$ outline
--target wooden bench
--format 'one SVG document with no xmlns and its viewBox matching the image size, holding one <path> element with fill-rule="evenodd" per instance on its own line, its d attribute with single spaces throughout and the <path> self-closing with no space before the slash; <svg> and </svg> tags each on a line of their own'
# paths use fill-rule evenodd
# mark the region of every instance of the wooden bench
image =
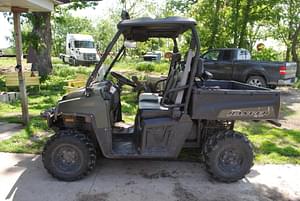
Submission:
<svg viewBox="0 0 300 201">
<path fill-rule="evenodd" d="M 71 80 L 67 80 L 68 86 L 65 86 L 64 88 L 68 93 L 76 90 L 81 88 L 85 86 L 87 79 L 87 75 L 82 74 L 78 74 L 75 78 Z"/>
<path fill-rule="evenodd" d="M 31 71 L 29 72 L 23 72 L 23 74 L 25 81 L 26 86 L 38 86 L 40 92 L 40 77 L 38 71 Z M 5 80 L 5 82 L 6 88 L 11 87 L 15 87 L 19 86 L 18 72 L 8 72 L 4 74 Z"/>
</svg>

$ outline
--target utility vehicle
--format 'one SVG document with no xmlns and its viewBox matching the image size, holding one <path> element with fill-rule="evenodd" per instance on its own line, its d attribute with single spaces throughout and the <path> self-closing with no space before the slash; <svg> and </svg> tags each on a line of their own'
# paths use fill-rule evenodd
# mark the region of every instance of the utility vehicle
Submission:
<svg viewBox="0 0 300 201">
<path fill-rule="evenodd" d="M 91 35 L 79 34 L 67 34 L 66 39 L 66 54 L 60 54 L 59 56 L 62 60 L 64 63 L 68 63 L 71 65 L 75 66 L 80 65 L 84 65 L 88 66 L 92 64 L 96 64 L 100 59 L 97 53 L 93 37 Z"/>
<path fill-rule="evenodd" d="M 118 30 L 89 78 L 84 89 L 66 95 L 59 101 L 54 109 L 45 112 L 50 127 L 54 129 L 56 133 L 49 139 L 44 148 L 42 156 L 44 166 L 52 176 L 61 180 L 69 181 L 78 180 L 92 171 L 96 165 L 96 161 L 99 157 L 98 151 L 106 158 L 119 159 L 129 158 L 133 159 L 176 158 L 184 147 L 199 148 L 204 157 L 206 166 L 209 173 L 218 180 L 226 182 L 236 181 L 244 177 L 249 171 L 253 164 L 253 152 L 251 144 L 247 138 L 241 133 L 234 131 L 235 120 L 275 120 L 278 116 L 280 101 L 279 92 L 233 81 L 223 81 L 209 80 L 211 74 L 203 70 L 203 62 L 200 58 L 200 43 L 195 20 L 179 17 L 169 17 L 161 19 L 144 18 L 123 20 L 117 25 Z M 118 61 L 127 47 L 134 46 L 132 41 L 144 42 L 151 38 L 169 38 L 173 43 L 173 53 L 164 91 L 156 93 L 140 93 L 138 103 L 138 108 L 134 124 L 130 126 L 122 125 L 120 94 L 124 85 L 136 87 L 136 79 L 131 80 L 120 74 L 113 71 L 114 64 Z M 108 66 L 103 65 L 116 42 L 120 37 L 124 39 L 124 44 Z M 191 39 L 187 53 L 180 53 L 177 41 L 178 37 L 185 33 Z M 112 82 L 112 77 L 118 81 Z"/>
</svg>

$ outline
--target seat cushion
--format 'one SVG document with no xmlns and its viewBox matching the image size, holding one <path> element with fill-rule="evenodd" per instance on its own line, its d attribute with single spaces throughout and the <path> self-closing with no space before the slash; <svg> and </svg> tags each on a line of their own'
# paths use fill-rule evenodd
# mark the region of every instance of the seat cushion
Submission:
<svg viewBox="0 0 300 201">
<path fill-rule="evenodd" d="M 171 110 L 167 109 L 168 108 L 163 109 L 165 108 L 162 108 L 158 109 L 145 109 L 139 110 L 140 117 L 143 119 L 155 118 L 162 117 L 171 117 L 172 115 Z"/>
<path fill-rule="evenodd" d="M 139 101 L 148 100 L 157 100 L 157 102 L 160 96 L 156 93 L 141 93 L 139 97 Z"/>
<path fill-rule="evenodd" d="M 157 94 L 151 93 L 142 93 L 139 97 L 139 109 L 159 109 L 161 108 L 160 103 L 162 97 Z"/>
<path fill-rule="evenodd" d="M 160 104 L 160 100 L 158 103 L 158 100 L 141 100 L 143 101 L 139 101 L 139 109 L 159 109 L 161 108 Z"/>
</svg>

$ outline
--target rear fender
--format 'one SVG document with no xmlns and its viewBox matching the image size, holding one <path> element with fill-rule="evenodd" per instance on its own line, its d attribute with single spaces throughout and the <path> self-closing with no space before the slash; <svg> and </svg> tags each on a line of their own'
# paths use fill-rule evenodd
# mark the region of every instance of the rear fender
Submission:
<svg viewBox="0 0 300 201">
<path fill-rule="evenodd" d="M 258 67 L 253 69 L 252 69 L 245 73 L 245 75 L 243 80 L 246 82 L 247 82 L 248 78 L 251 76 L 260 76 L 264 78 L 267 84 L 269 81 L 267 74 L 267 72 L 262 68 Z"/>
</svg>

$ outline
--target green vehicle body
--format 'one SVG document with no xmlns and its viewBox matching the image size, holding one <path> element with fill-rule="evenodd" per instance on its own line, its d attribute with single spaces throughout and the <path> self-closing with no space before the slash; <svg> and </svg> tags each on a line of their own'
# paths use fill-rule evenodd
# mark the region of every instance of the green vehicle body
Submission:
<svg viewBox="0 0 300 201">
<path fill-rule="evenodd" d="M 204 149 L 212 135 L 218 136 L 220 132 L 232 137 L 238 136 L 234 134 L 225 134 L 234 130 L 234 120 L 267 120 L 274 123 L 278 115 L 280 104 L 279 92 L 264 88 L 257 87 L 232 81 L 222 81 L 210 80 L 210 74 L 203 69 L 203 62 L 200 58 L 200 43 L 196 28 L 196 22 L 191 19 L 175 17 L 155 20 L 146 18 L 133 20 L 123 20 L 118 25 L 118 31 L 88 80 L 85 88 L 66 95 L 59 101 L 54 109 L 45 113 L 49 126 L 58 132 L 62 130 L 77 130 L 87 135 L 96 148 L 107 158 L 177 158 L 183 147 L 194 148 L 200 148 L 201 152 L 209 156 L 209 149 Z M 186 83 L 167 88 L 156 102 L 152 100 L 140 100 L 134 126 L 129 127 L 117 128 L 113 125 L 122 118 L 116 114 L 121 110 L 116 111 L 114 105 L 118 106 L 120 94 L 114 95 L 118 89 L 106 78 L 126 46 L 123 46 L 101 80 L 96 81 L 99 71 L 116 41 L 123 35 L 125 40 L 146 41 L 150 38 L 157 37 L 171 38 L 174 43 L 174 55 L 178 55 L 176 38 L 189 30 L 192 38 L 187 58 L 183 65 L 182 75 L 186 74 Z M 168 79 L 171 80 L 178 75 L 175 70 L 172 75 L 175 57 L 171 62 Z M 227 181 L 234 181 L 244 176 L 248 172 L 243 172 L 237 177 L 229 176 Z M 143 109 L 142 105 L 150 105 L 155 102 L 156 107 Z M 212 139 L 209 147 L 214 145 Z M 248 147 L 248 141 L 242 138 L 246 142 Z M 192 57 L 188 58 L 191 52 Z M 184 70 L 189 67 L 189 71 Z M 170 101 L 172 96 L 174 101 Z M 184 75 L 179 81 L 183 80 Z"/>
</svg>

